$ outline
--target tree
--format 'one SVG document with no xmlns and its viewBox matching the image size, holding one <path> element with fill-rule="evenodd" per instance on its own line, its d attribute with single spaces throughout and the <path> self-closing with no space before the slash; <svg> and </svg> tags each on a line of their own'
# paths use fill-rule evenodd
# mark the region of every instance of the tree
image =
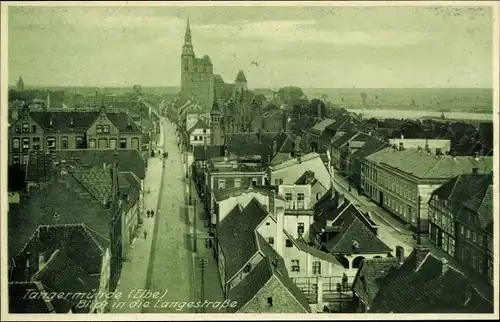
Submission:
<svg viewBox="0 0 500 322">
<path fill-rule="evenodd" d="M 301 88 L 292 86 L 288 86 L 282 88 L 277 91 L 277 96 L 280 98 L 281 102 L 287 103 L 288 104 L 293 105 L 297 104 L 297 101 L 301 99 L 304 95 L 304 94 Z"/>
</svg>

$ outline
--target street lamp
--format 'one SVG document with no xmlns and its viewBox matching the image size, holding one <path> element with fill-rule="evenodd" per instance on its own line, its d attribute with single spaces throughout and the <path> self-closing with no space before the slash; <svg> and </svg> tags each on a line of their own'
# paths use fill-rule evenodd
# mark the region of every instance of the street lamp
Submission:
<svg viewBox="0 0 500 322">
<path fill-rule="evenodd" d="M 203 258 L 200 258 L 200 262 L 201 274 L 201 299 L 200 299 L 203 304 L 205 300 L 205 268 L 208 264 L 208 263 L 207 259 Z M 204 313 L 204 306 L 202 305 L 201 309 L 201 313 Z"/>
</svg>

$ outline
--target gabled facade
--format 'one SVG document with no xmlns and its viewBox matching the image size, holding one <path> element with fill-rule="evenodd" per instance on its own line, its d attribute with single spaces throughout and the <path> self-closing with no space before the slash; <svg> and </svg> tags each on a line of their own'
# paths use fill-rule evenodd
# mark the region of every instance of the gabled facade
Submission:
<svg viewBox="0 0 500 322">
<path fill-rule="evenodd" d="M 478 278 L 492 285 L 494 281 L 493 230 L 494 213 L 493 208 L 493 181 L 486 182 L 484 187 L 480 187 L 472 197 L 463 204 L 455 218 L 456 254 L 455 256 L 461 265 Z"/>
<path fill-rule="evenodd" d="M 126 112 L 112 112 L 103 107 L 99 110 L 77 111 L 32 111 L 27 107 L 23 107 L 19 117 L 9 128 L 9 165 L 26 165 L 28 158 L 28 152 L 33 151 L 66 150 L 73 149 L 131 149 L 142 150 L 142 132 Z"/>
<path fill-rule="evenodd" d="M 492 174 L 464 174 L 453 178 L 434 191 L 431 196 L 429 202 L 429 240 L 453 257 L 455 257 L 455 234 L 456 236 L 455 225 L 458 214 L 462 204 L 473 196 L 478 190 L 483 189 L 492 183 Z"/>
</svg>

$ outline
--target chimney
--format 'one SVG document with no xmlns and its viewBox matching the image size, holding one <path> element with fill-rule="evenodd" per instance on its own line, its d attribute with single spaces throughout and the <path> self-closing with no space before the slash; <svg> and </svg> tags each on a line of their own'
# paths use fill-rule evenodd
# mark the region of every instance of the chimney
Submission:
<svg viewBox="0 0 500 322">
<path fill-rule="evenodd" d="M 477 150 L 475 153 L 475 161 L 479 161 L 480 159 L 479 153 Z"/>
<path fill-rule="evenodd" d="M 449 265 L 448 261 L 444 258 L 441 258 L 441 275 L 444 276 L 448 270 L 449 269 Z"/>
<path fill-rule="evenodd" d="M 323 280 L 321 276 L 322 275 L 320 275 L 316 277 L 317 287 L 316 289 L 317 293 L 317 312 L 319 313 L 323 313 L 322 308 L 323 310 Z"/>
<path fill-rule="evenodd" d="M 277 143 L 276 139 L 273 139 L 272 146 L 272 154 L 273 156 L 276 155 L 277 151 Z"/>
<path fill-rule="evenodd" d="M 51 91 L 47 90 L 47 97 L 46 102 L 47 108 L 50 108 L 50 92 Z"/>
<path fill-rule="evenodd" d="M 404 149 L 404 147 L 403 142 L 401 142 L 400 141 L 399 146 L 398 150 L 400 151 L 403 151 Z"/>
<path fill-rule="evenodd" d="M 207 148 L 207 137 L 205 136 L 203 140 L 204 140 L 204 149 L 206 152 Z"/>
<path fill-rule="evenodd" d="M 44 253 L 40 253 L 39 256 L 38 270 L 44 269 L 43 268 L 45 265 L 45 257 Z"/>
<path fill-rule="evenodd" d="M 107 165 L 104 161 L 103 164 L 103 169 L 106 169 Z"/>
<path fill-rule="evenodd" d="M 428 141 L 426 138 L 424 150 L 429 154 L 430 154 L 430 150 L 428 142 Z"/>
<path fill-rule="evenodd" d="M 338 199 L 337 208 L 341 207 L 345 202 L 345 198 L 344 194 L 338 194 Z"/>
<path fill-rule="evenodd" d="M 276 218 L 276 208 L 275 201 L 276 193 L 274 189 L 272 189 L 269 194 L 268 199 L 268 209 L 271 214 Z"/>
<path fill-rule="evenodd" d="M 404 135 L 401 135 L 401 140 L 404 140 Z"/>
<path fill-rule="evenodd" d="M 283 122 L 282 126 L 283 132 L 287 133 L 288 131 L 288 117 L 286 112 L 284 110 L 283 115 Z"/>
<path fill-rule="evenodd" d="M 417 271 L 420 266 L 430 252 L 430 249 L 427 247 L 419 244 L 417 245 L 416 245 L 414 249 L 416 261 L 415 266 L 415 271 Z"/>
<path fill-rule="evenodd" d="M 19 119 L 19 113 L 17 108 L 14 108 L 12 111 L 11 117 L 13 121 L 14 120 L 15 121 Z"/>
<path fill-rule="evenodd" d="M 404 255 L 404 249 L 403 247 L 398 245 L 397 247 L 396 245 L 396 258 L 398 259 L 398 263 L 401 264 L 403 264 L 405 258 Z"/>
</svg>

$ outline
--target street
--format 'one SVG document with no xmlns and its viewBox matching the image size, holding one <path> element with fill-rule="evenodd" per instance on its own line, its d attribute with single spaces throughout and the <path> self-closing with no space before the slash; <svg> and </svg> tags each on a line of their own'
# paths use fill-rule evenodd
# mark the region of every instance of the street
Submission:
<svg viewBox="0 0 500 322">
<path fill-rule="evenodd" d="M 163 183 L 163 187 L 160 197 L 159 213 L 155 215 L 156 225 L 155 230 L 152 236 L 153 241 L 146 285 L 146 289 L 163 294 L 168 291 L 161 301 L 165 305 L 153 305 L 153 299 L 151 306 L 143 309 L 143 313 L 193 313 L 193 308 L 174 306 L 172 302 L 188 302 L 194 300 L 194 294 L 192 284 L 192 261 L 189 237 L 189 226 L 187 222 L 187 218 L 185 202 L 184 177 L 180 153 L 177 146 L 174 126 L 164 118 L 163 122 L 164 134 L 164 146 L 169 155 L 165 163 Z"/>
</svg>

